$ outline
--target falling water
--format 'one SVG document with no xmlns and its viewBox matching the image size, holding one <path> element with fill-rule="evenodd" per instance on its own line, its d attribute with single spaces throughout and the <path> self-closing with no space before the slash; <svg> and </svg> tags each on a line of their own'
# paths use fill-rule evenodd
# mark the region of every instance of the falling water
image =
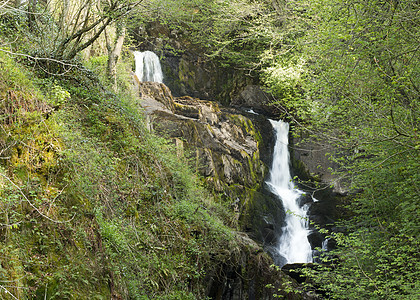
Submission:
<svg viewBox="0 0 420 300">
<path fill-rule="evenodd" d="M 139 80 L 139 81 L 143 82 L 147 81 L 158 82 L 162 83 L 163 79 L 163 75 L 161 67 L 158 56 L 154 53 L 150 51 L 141 52 L 137 51 L 134 51 L 135 60 L 136 66 L 136 70 L 135 72 Z"/>
<path fill-rule="evenodd" d="M 286 210 L 285 227 L 283 227 L 277 251 L 285 260 L 284 264 L 297 263 L 306 263 L 312 261 L 312 252 L 310 244 L 307 237 L 309 232 L 308 228 L 307 213 L 308 207 L 305 205 L 300 208 L 299 199 L 304 192 L 296 189 L 291 179 L 289 164 L 288 138 L 289 124 L 281 121 L 270 121 L 276 133 L 276 142 L 274 150 L 272 167 L 270 173 L 270 179 L 267 183 L 273 193 L 282 201 L 284 209 Z"/>
<path fill-rule="evenodd" d="M 328 243 L 330 239 L 328 238 L 326 239 L 322 242 L 322 249 L 323 251 L 327 251 L 329 250 L 328 247 Z"/>
</svg>

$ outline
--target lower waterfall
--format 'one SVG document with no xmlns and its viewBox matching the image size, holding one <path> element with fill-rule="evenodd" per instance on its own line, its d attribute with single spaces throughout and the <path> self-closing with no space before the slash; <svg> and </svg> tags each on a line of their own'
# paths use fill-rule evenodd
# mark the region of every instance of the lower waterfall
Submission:
<svg viewBox="0 0 420 300">
<path fill-rule="evenodd" d="M 136 69 L 135 73 L 140 81 L 143 82 L 149 81 L 163 83 L 163 75 L 160 63 L 159 58 L 156 54 L 150 51 L 141 52 L 137 51 L 134 51 L 135 63 Z"/>
<path fill-rule="evenodd" d="M 283 264 L 300 263 L 305 263 L 312 262 L 312 249 L 307 237 L 309 232 L 307 215 L 308 205 L 300 206 L 299 201 L 303 193 L 295 187 L 292 181 L 289 165 L 288 136 L 289 128 L 289 124 L 282 121 L 270 121 L 275 131 L 276 141 L 274 150 L 272 167 L 270 171 L 270 179 L 266 182 L 270 189 L 282 203 L 286 213 L 285 221 L 286 225 L 282 228 L 282 232 L 277 249 L 278 253 L 284 260 Z"/>
</svg>

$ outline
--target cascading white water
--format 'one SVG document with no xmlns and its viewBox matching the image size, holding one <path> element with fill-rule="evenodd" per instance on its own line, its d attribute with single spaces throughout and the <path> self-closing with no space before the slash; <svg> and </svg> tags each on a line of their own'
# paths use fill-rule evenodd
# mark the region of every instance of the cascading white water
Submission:
<svg viewBox="0 0 420 300">
<path fill-rule="evenodd" d="M 273 157 L 273 162 L 270 174 L 270 178 L 267 183 L 273 193 L 281 200 L 286 211 L 285 225 L 278 247 L 278 253 L 286 260 L 285 264 L 296 263 L 306 263 L 312 261 L 312 250 L 307 237 L 309 232 L 308 228 L 307 213 L 307 206 L 300 207 L 298 202 L 303 192 L 295 188 L 291 178 L 289 166 L 288 136 L 289 124 L 281 121 L 270 121 L 276 133 L 276 140 Z"/>
<path fill-rule="evenodd" d="M 160 63 L 159 58 L 156 54 L 150 51 L 141 52 L 137 51 L 134 51 L 134 55 L 135 59 L 136 69 L 135 73 L 141 82 L 149 81 L 162 83 L 163 79 L 163 75 Z"/>
<path fill-rule="evenodd" d="M 322 248 L 320 248 L 324 251 L 328 251 L 328 243 L 330 239 L 329 238 L 325 239 L 322 243 Z"/>
</svg>

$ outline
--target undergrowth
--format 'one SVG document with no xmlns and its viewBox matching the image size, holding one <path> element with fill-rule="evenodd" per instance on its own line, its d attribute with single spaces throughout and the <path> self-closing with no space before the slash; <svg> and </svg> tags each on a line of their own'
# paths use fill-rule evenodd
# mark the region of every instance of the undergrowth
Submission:
<svg viewBox="0 0 420 300">
<path fill-rule="evenodd" d="M 187 166 L 185 158 L 177 156 L 170 141 L 154 135 L 148 131 L 137 99 L 128 93 L 115 94 L 108 91 L 96 76 L 82 66 L 74 67 L 61 76 L 48 74 L 21 58 L 17 60 L 7 53 L 0 51 L 0 193 L 0 299 L 203 299 L 205 292 L 204 274 L 213 266 L 215 257 L 222 261 L 232 254 L 224 249 L 237 248 L 233 232 L 225 225 L 222 216 L 229 215 L 200 184 L 200 180 Z M 50 63 L 48 67 L 56 73 L 65 66 Z"/>
</svg>

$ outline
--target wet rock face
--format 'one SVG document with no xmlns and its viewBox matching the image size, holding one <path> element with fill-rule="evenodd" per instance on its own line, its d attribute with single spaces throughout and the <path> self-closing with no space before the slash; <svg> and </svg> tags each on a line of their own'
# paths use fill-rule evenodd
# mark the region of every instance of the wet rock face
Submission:
<svg viewBox="0 0 420 300">
<path fill-rule="evenodd" d="M 278 237 L 281 232 L 285 215 L 281 202 L 272 195 L 266 187 L 265 182 L 271 164 L 274 141 L 272 125 L 264 116 L 221 106 L 215 102 L 201 100 L 190 97 L 173 97 L 165 85 L 157 83 L 139 83 L 139 88 L 142 98 L 142 102 L 154 131 L 173 138 L 177 146 L 192 159 L 194 168 L 204 177 L 209 187 L 222 194 L 225 201 L 230 204 L 236 217 L 235 221 L 238 229 L 247 232 L 249 236 L 263 245 L 264 249 L 274 256 L 276 252 L 275 248 L 278 243 Z"/>
<path fill-rule="evenodd" d="M 338 169 L 338 165 L 328 159 L 328 153 L 334 153 L 334 148 L 326 141 L 309 139 L 304 135 L 291 137 L 291 144 L 290 148 L 292 171 L 292 176 L 296 176 L 301 180 L 306 182 L 303 184 L 297 184 L 307 195 L 302 199 L 303 203 L 310 202 L 315 199 L 309 206 L 308 215 L 311 221 L 310 226 L 311 232 L 308 237 L 312 249 L 321 248 L 326 236 L 318 231 L 316 227 L 320 226 L 334 232 L 340 230 L 332 225 L 337 220 L 344 217 L 347 212 L 342 206 L 349 199 L 347 183 L 332 172 Z M 333 242 L 329 242 L 329 251 L 334 248 Z M 314 251 L 314 260 L 317 253 Z"/>
<path fill-rule="evenodd" d="M 225 105 L 229 105 L 232 99 L 236 97 L 246 86 L 253 83 L 253 79 L 246 76 L 243 71 L 234 70 L 233 68 L 222 68 L 214 62 L 207 60 L 204 54 L 199 50 L 184 48 L 182 53 L 172 53 L 163 51 L 161 62 L 164 74 L 164 82 L 172 91 L 174 95 L 179 96 L 187 95 L 198 98 L 208 100 L 216 100 Z"/>
<path fill-rule="evenodd" d="M 265 185 L 265 181 L 272 162 L 272 153 L 274 145 L 273 130 L 269 121 L 263 116 L 221 106 L 216 102 L 200 100 L 192 97 L 173 97 L 170 90 L 163 84 L 146 82 L 138 84 L 142 101 L 153 129 L 174 139 L 178 148 L 190 156 L 196 169 L 205 179 L 208 186 L 225 195 L 225 201 L 231 204 L 233 210 L 237 215 L 236 221 L 239 228 L 247 233 L 254 239 L 262 243 L 265 249 L 275 258 L 278 238 L 282 231 L 283 222 L 285 215 L 281 202 L 272 195 Z M 311 219 L 318 224 L 330 224 L 335 215 L 335 208 L 334 199 L 330 198 L 331 190 L 325 193 L 315 192 L 315 197 L 322 200 L 312 204 L 310 211 Z M 320 247 L 324 236 L 318 235 L 311 236 L 311 246 Z M 309 195 L 301 200 L 306 202 L 313 202 Z"/>
<path fill-rule="evenodd" d="M 291 300 L 296 299 L 315 299 L 314 297 L 310 297 L 297 292 L 285 292 L 284 285 L 297 288 L 296 284 L 291 282 L 292 280 L 281 271 L 271 267 L 272 262 L 266 253 L 264 253 L 258 245 L 244 234 L 239 234 L 241 248 L 240 251 L 234 251 L 228 260 L 223 264 L 217 265 L 217 268 L 207 273 L 206 279 L 207 285 L 206 295 L 211 299 L 218 300 L 240 300 L 247 299 L 270 300 L 278 299 L 280 297 Z"/>
<path fill-rule="evenodd" d="M 215 67 L 212 63 L 205 63 L 195 54 L 185 53 L 176 55 L 165 53 L 162 59 L 162 64 L 165 75 L 165 82 L 171 89 L 176 96 L 190 95 L 191 96 L 206 99 L 215 98 L 220 91 L 216 86 L 216 85 L 219 80 L 215 75 L 216 72 Z"/>
<path fill-rule="evenodd" d="M 186 141 L 182 146 L 189 151 L 194 150 L 197 162 L 198 169 L 203 176 L 210 176 L 215 188 L 220 191 L 224 185 L 238 184 L 249 187 L 252 187 L 259 183 L 266 173 L 266 167 L 258 160 L 259 156 L 258 142 L 252 132 L 247 132 L 241 123 L 247 121 L 240 115 L 229 114 L 222 116 L 214 110 L 214 103 L 202 104 L 204 103 L 197 104 L 197 119 L 177 114 L 187 110 L 184 106 L 178 110 L 180 103 L 175 103 L 175 113 L 170 113 L 161 111 L 153 113 L 152 117 L 155 130 L 166 133 L 173 138 L 181 138 Z M 221 116 L 224 120 L 218 120 Z M 188 110 L 190 112 L 192 108 Z"/>
<path fill-rule="evenodd" d="M 259 156 L 257 145 L 256 141 L 239 126 L 235 124 L 230 120 L 226 120 L 216 126 L 211 126 L 212 118 L 217 117 L 213 114 L 203 114 L 200 119 L 193 119 L 162 111 L 157 111 L 151 116 L 154 129 L 159 132 L 167 134 L 173 138 L 181 138 L 186 141 L 181 145 L 187 151 L 193 151 L 191 156 L 195 156 L 197 168 L 203 176 L 212 177 L 206 179 L 214 185 L 217 191 L 222 191 L 224 185 L 239 184 L 244 186 L 251 187 L 258 183 L 258 178 L 263 178 L 266 171 L 266 167 L 254 158 Z M 202 122 L 201 119 L 205 119 L 209 122 Z"/>
</svg>

